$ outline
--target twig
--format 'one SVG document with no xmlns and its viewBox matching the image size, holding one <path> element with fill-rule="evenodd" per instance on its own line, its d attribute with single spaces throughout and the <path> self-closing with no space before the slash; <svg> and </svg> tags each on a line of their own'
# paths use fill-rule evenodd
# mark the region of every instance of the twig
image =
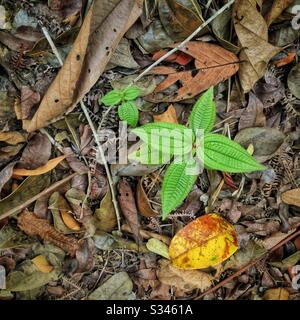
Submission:
<svg viewBox="0 0 300 320">
<path fill-rule="evenodd" d="M 104 152 L 100 143 L 98 135 L 93 123 L 90 117 L 87 109 L 81 99 L 80 104 L 82 109 L 87 119 L 93 134 L 100 156 L 102 162 L 106 171 L 107 176 L 112 196 L 112 200 L 114 207 L 117 219 L 118 227 L 118 229 L 121 233 L 121 228 L 120 219 L 121 221 L 119 209 L 115 193 L 113 180 L 106 160 Z"/>
<path fill-rule="evenodd" d="M 198 297 L 194 300 L 198 300 L 204 297 L 204 296 L 212 293 L 219 289 L 235 278 L 242 274 L 251 267 L 255 265 L 256 263 L 264 258 L 268 257 L 268 255 L 279 248 L 286 243 L 299 235 L 300 235 L 300 230 L 299 230 L 288 236 L 276 245 L 271 248 L 271 249 L 267 251 L 267 253 L 262 256 L 251 262 L 250 262 L 240 269 L 213 287 L 204 292 Z"/>
<path fill-rule="evenodd" d="M 104 152 L 100 143 L 98 135 L 90 116 L 87 109 L 82 100 L 80 100 L 80 105 L 83 111 L 92 131 L 102 162 L 105 168 L 112 196 L 112 200 L 114 207 L 117 219 L 118 227 L 119 232 L 121 232 L 121 228 L 120 219 L 121 221 L 118 205 L 116 198 L 112 177 L 105 157 Z M 43 27 L 42 30 L 46 38 L 50 45 L 53 52 L 61 65 L 62 66 L 63 65 L 63 61 L 49 33 L 45 27 Z"/>
<path fill-rule="evenodd" d="M 168 52 L 148 67 L 138 76 L 135 78 L 129 86 L 131 86 L 138 81 L 151 70 L 156 66 L 159 64 L 174 53 L 181 49 L 183 47 L 191 40 L 203 29 L 208 25 L 218 16 L 222 13 L 228 8 L 236 1 L 234 0 L 230 0 L 228 3 L 221 8 L 212 16 L 206 21 L 199 26 L 194 32 L 190 34 L 187 38 L 174 48 Z"/>
<path fill-rule="evenodd" d="M 54 192 L 57 188 L 61 186 L 79 174 L 75 173 L 74 173 L 69 176 L 55 183 L 38 194 L 30 199 L 26 201 L 20 205 L 10 210 L 5 213 L 0 215 L 0 220 L 1 220 L 7 217 L 15 214 L 19 212 L 27 207 L 32 203 L 42 197 L 49 194 L 50 193 Z"/>
</svg>

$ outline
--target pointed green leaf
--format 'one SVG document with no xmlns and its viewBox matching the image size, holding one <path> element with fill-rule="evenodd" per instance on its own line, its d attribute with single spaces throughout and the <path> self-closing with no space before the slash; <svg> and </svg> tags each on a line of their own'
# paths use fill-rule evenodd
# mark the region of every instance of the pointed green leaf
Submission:
<svg viewBox="0 0 300 320">
<path fill-rule="evenodd" d="M 126 88 L 123 92 L 123 96 L 126 101 L 128 101 L 135 100 L 140 94 L 141 90 L 137 87 L 128 87 L 130 88 Z"/>
<path fill-rule="evenodd" d="M 209 169 L 217 170 L 234 173 L 242 173 L 256 171 L 265 169 L 265 167 L 260 164 L 243 148 L 240 145 L 224 136 L 217 134 L 206 134 L 204 137 L 204 143 L 202 142 L 200 147 L 204 148 L 204 166 Z M 199 160 L 203 161 L 203 159 Z"/>
<path fill-rule="evenodd" d="M 103 103 L 106 106 L 111 106 L 116 105 L 120 103 L 122 99 L 122 94 L 120 90 L 113 90 L 109 92 L 100 99 L 99 103 Z"/>
<path fill-rule="evenodd" d="M 162 150 L 152 149 L 145 143 L 143 143 L 138 150 L 135 151 L 129 154 L 128 157 L 129 160 L 138 162 L 142 164 L 153 165 L 159 165 L 169 163 L 171 160 L 172 156 L 165 153 L 164 154 Z"/>
<path fill-rule="evenodd" d="M 216 113 L 216 109 L 215 104 L 213 100 L 214 96 L 213 95 L 213 87 L 212 87 L 206 91 L 198 100 L 194 106 L 192 110 L 191 114 L 189 118 L 189 127 L 193 129 L 196 132 L 197 129 L 203 129 L 205 133 L 207 133 L 211 131 L 215 122 Z"/>
<path fill-rule="evenodd" d="M 121 120 L 126 122 L 133 127 L 136 127 L 139 117 L 139 113 L 137 107 L 134 102 L 125 102 L 120 105 L 118 109 L 118 114 Z"/>
<path fill-rule="evenodd" d="M 172 163 L 167 169 L 163 180 L 162 187 L 162 192 L 161 196 L 162 204 L 162 218 L 165 219 L 171 211 L 178 207 L 182 203 L 189 193 L 194 185 L 198 175 L 190 175 L 188 171 L 190 165 L 192 164 L 187 162 L 187 163 L 178 164 Z"/>
<path fill-rule="evenodd" d="M 163 151 L 163 152 L 171 155 L 183 155 L 191 151 L 194 138 L 192 130 L 187 128 L 182 125 L 172 123 L 162 122 L 156 123 L 150 123 L 140 127 L 133 129 L 131 132 L 138 136 L 142 140 L 148 144 L 150 148 Z"/>
</svg>

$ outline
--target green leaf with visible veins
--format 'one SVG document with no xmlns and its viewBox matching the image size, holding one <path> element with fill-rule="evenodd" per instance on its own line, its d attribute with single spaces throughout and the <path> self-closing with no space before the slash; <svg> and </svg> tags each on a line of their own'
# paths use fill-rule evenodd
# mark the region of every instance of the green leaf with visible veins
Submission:
<svg viewBox="0 0 300 320">
<path fill-rule="evenodd" d="M 132 130 L 131 131 L 147 144 L 149 145 L 149 147 L 163 152 L 171 155 L 183 155 L 191 151 L 194 138 L 192 130 L 189 129 L 182 125 L 178 124 L 163 122 L 159 122 L 157 123 L 150 123 Z"/>
<path fill-rule="evenodd" d="M 140 95 L 141 91 L 138 87 L 128 87 L 130 88 L 126 88 L 123 92 L 123 96 L 126 101 L 129 101 L 134 100 Z"/>
<path fill-rule="evenodd" d="M 248 152 L 237 143 L 222 135 L 216 134 L 205 134 L 203 143 L 203 139 L 200 147 L 204 148 L 204 163 L 205 168 L 209 169 L 218 170 L 226 172 L 237 173 L 243 173 L 261 170 L 265 170 L 265 167 L 257 162 Z M 203 159 L 199 160 L 203 161 Z"/>
<path fill-rule="evenodd" d="M 184 163 L 180 164 L 172 163 L 167 169 L 164 176 L 162 186 L 162 192 L 161 196 L 162 206 L 162 218 L 165 219 L 171 211 L 178 207 L 182 203 L 189 193 L 194 185 L 198 175 L 191 175 L 186 173 L 191 163 Z"/>
<path fill-rule="evenodd" d="M 120 105 L 118 109 L 118 114 L 121 120 L 126 122 L 133 127 L 136 127 L 139 117 L 139 113 L 137 107 L 134 102 L 125 102 Z"/>
<path fill-rule="evenodd" d="M 213 100 L 214 96 L 213 95 L 213 87 L 209 88 L 198 100 L 194 106 L 192 110 L 191 114 L 189 118 L 189 127 L 193 129 L 196 134 L 196 129 L 203 129 L 205 134 L 206 133 L 210 132 L 215 122 L 216 114 L 216 109 L 215 104 Z"/>
<path fill-rule="evenodd" d="M 122 99 L 122 92 L 119 90 L 112 90 L 102 97 L 99 101 L 99 103 L 103 103 L 106 106 L 111 106 L 116 105 L 120 103 Z"/>
<path fill-rule="evenodd" d="M 151 150 L 148 144 L 143 143 L 138 150 L 135 151 L 129 154 L 128 157 L 129 160 L 136 161 L 142 164 L 153 165 L 157 165 L 169 163 L 171 161 L 172 155 L 165 154 L 162 150 L 153 149 Z"/>
</svg>

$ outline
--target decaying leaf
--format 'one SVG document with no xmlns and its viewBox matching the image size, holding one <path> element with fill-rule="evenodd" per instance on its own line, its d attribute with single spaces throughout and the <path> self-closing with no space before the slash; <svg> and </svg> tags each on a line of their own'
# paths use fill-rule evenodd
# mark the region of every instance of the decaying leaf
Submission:
<svg viewBox="0 0 300 320">
<path fill-rule="evenodd" d="M 100 204 L 100 208 L 99 208 L 94 211 L 98 221 L 97 224 L 98 229 L 107 232 L 111 232 L 115 227 L 117 223 L 115 210 L 112 201 L 111 192 L 109 188 L 106 194 L 102 200 Z"/>
<path fill-rule="evenodd" d="M 237 72 L 239 68 L 239 62 L 237 57 L 232 53 L 219 46 L 209 43 L 198 41 L 191 41 L 184 47 L 180 49 L 183 52 L 190 55 L 195 58 L 195 66 L 197 70 L 196 74 L 191 71 L 186 71 L 178 72 L 176 68 L 168 67 L 159 67 L 153 68 L 151 72 L 154 74 L 160 74 L 168 77 L 158 85 L 152 95 L 147 96 L 148 101 L 160 102 L 158 101 L 170 102 L 179 101 L 191 98 L 211 87 L 227 79 Z M 182 86 L 178 91 L 166 97 L 161 97 L 160 92 L 168 88 L 179 80 Z"/>
<path fill-rule="evenodd" d="M 171 38 L 175 41 L 179 41 L 183 40 L 199 27 L 203 20 L 201 13 L 201 9 L 196 1 L 188 0 L 159 0 L 158 8 L 161 21 L 165 29 Z M 208 31 L 207 27 L 201 31 L 200 35 Z"/>
<path fill-rule="evenodd" d="M 66 156 L 59 156 L 59 157 L 49 160 L 45 165 L 35 169 L 30 170 L 28 169 L 20 169 L 16 168 L 13 170 L 13 174 L 19 176 L 38 176 L 46 173 L 54 169 L 61 161 L 65 159 Z"/>
<path fill-rule="evenodd" d="M 126 272 L 120 272 L 115 274 L 107 280 L 99 287 L 91 293 L 88 297 L 89 300 L 129 300 L 132 295 L 133 284 L 132 281 Z"/>
<path fill-rule="evenodd" d="M 24 211 L 18 218 L 18 224 L 19 228 L 27 234 L 31 236 L 40 236 L 43 240 L 48 241 L 54 244 L 69 254 L 69 255 L 74 256 L 79 246 L 75 238 L 66 236 L 59 232 L 54 229 L 54 227 L 50 225 L 48 221 L 44 219 L 37 218 L 34 214 L 27 211 Z"/>
<path fill-rule="evenodd" d="M 13 292 L 18 292 L 37 289 L 50 282 L 51 281 L 56 281 L 59 277 L 59 270 L 54 270 L 48 273 L 42 272 L 37 270 L 34 264 L 30 261 L 26 260 L 20 266 L 18 270 L 9 273 L 6 280 L 6 289 Z"/>
<path fill-rule="evenodd" d="M 273 289 L 268 289 L 264 294 L 263 299 L 266 300 L 289 300 L 289 292 L 284 288 L 271 288 Z"/>
<path fill-rule="evenodd" d="M 294 2 L 294 0 L 274 0 L 271 10 L 268 12 L 265 18 L 266 21 L 268 26 L 270 26 L 280 15 L 286 8 Z"/>
<path fill-rule="evenodd" d="M 163 242 L 157 239 L 153 238 L 149 239 L 146 245 L 146 246 L 148 250 L 157 254 L 165 258 L 169 259 L 168 246 Z"/>
<path fill-rule="evenodd" d="M 136 191 L 137 205 L 137 207 L 139 211 L 142 215 L 146 217 L 150 217 L 159 215 L 159 212 L 158 212 L 152 208 L 151 204 L 147 195 L 144 189 L 143 184 L 143 177 L 140 179 L 139 179 Z"/>
<path fill-rule="evenodd" d="M 18 131 L 8 131 L 6 132 L 0 132 L 0 141 L 2 142 L 6 142 L 7 144 L 14 145 L 24 142 L 25 142 L 26 138 L 26 136 L 20 132 Z"/>
<path fill-rule="evenodd" d="M 46 258 L 42 255 L 39 255 L 37 256 L 31 260 L 33 263 L 37 268 L 40 272 L 47 273 L 51 272 L 54 268 L 52 265 L 50 265 Z"/>
<path fill-rule="evenodd" d="M 157 122 L 163 122 L 178 123 L 177 118 L 176 111 L 173 105 L 170 105 L 167 110 L 163 113 L 158 115 L 154 115 L 154 121 Z"/>
<path fill-rule="evenodd" d="M 135 239 L 138 245 L 141 241 L 141 238 L 139 233 L 140 225 L 134 196 L 131 188 L 128 182 L 124 179 L 123 179 L 118 183 L 118 187 L 119 197 L 118 195 L 119 204 L 124 215 L 133 233 Z"/>
<path fill-rule="evenodd" d="M 285 192 L 281 195 L 281 198 L 283 202 L 290 205 L 294 205 L 300 207 L 300 188 L 296 188 L 296 189 L 289 190 Z"/>
<path fill-rule="evenodd" d="M 173 266 L 183 269 L 198 269 L 216 265 L 229 258 L 238 248 L 237 240 L 237 236 L 233 226 L 220 216 L 212 213 L 199 217 L 180 230 L 172 239 L 169 249 L 170 258 Z"/>
<path fill-rule="evenodd" d="M 179 269 L 172 265 L 168 260 L 163 259 L 159 261 L 160 267 L 158 271 L 157 270 L 157 275 L 160 281 L 164 284 L 173 286 L 179 290 L 190 291 L 194 289 L 199 289 L 202 291 L 210 287 L 214 278 L 210 274 L 197 270 L 185 270 Z"/>
<path fill-rule="evenodd" d="M 249 101 L 247 107 L 243 112 L 241 115 L 239 123 L 239 131 L 246 128 L 251 127 L 264 127 L 266 123 L 266 119 L 263 111 L 264 107 L 262 103 L 254 94 L 250 92 L 249 95 Z"/>
<path fill-rule="evenodd" d="M 280 51 L 280 49 L 268 43 L 268 28 L 267 24 L 257 8 L 259 7 L 256 0 L 240 0 L 235 2 L 233 9 L 233 17 L 235 30 L 242 47 L 239 57 L 242 63 L 239 70 L 239 77 L 243 91 L 245 92 L 249 92 L 257 81 L 264 75 L 269 61 L 274 55 Z"/>
<path fill-rule="evenodd" d="M 37 111 L 31 120 L 23 120 L 23 127 L 28 131 L 32 131 L 45 126 L 56 119 L 62 116 L 65 112 L 69 112 L 74 108 L 76 104 L 90 89 L 98 79 L 104 70 L 121 38 L 127 30 L 139 16 L 141 12 L 141 5 L 140 1 L 132 0 L 98 0 L 93 2 L 70 52 L 63 66 L 44 97 Z"/>
<path fill-rule="evenodd" d="M 50 181 L 48 173 L 40 176 L 34 176 L 26 178 L 18 187 L 18 188 L 5 198 L 0 201 L 0 220 L 2 214 L 4 214 L 8 211 L 19 206 L 19 205 L 35 196 L 45 188 L 47 187 Z"/>
</svg>

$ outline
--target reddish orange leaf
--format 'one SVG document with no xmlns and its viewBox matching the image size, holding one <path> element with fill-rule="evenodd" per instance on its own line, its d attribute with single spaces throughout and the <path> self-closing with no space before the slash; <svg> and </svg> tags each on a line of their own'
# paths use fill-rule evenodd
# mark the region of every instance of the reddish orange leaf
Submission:
<svg viewBox="0 0 300 320">
<path fill-rule="evenodd" d="M 279 68 L 280 67 L 284 66 L 291 63 L 294 59 L 296 55 L 296 52 L 294 51 L 290 52 L 284 57 L 284 58 L 274 61 L 273 62 L 274 65 Z"/>
<path fill-rule="evenodd" d="M 185 53 L 181 52 L 176 52 L 165 59 L 164 61 L 170 62 L 177 63 L 181 65 L 186 65 L 192 61 L 193 59 L 193 57 Z M 163 50 L 163 49 L 155 53 L 154 54 L 152 57 L 153 60 L 156 61 L 161 58 L 161 57 L 167 53 L 167 50 Z"/>
<path fill-rule="evenodd" d="M 154 115 L 154 121 L 157 122 L 165 122 L 174 123 L 178 123 L 177 118 L 176 111 L 173 105 L 170 105 L 167 110 L 163 113 L 158 115 Z"/>
</svg>

